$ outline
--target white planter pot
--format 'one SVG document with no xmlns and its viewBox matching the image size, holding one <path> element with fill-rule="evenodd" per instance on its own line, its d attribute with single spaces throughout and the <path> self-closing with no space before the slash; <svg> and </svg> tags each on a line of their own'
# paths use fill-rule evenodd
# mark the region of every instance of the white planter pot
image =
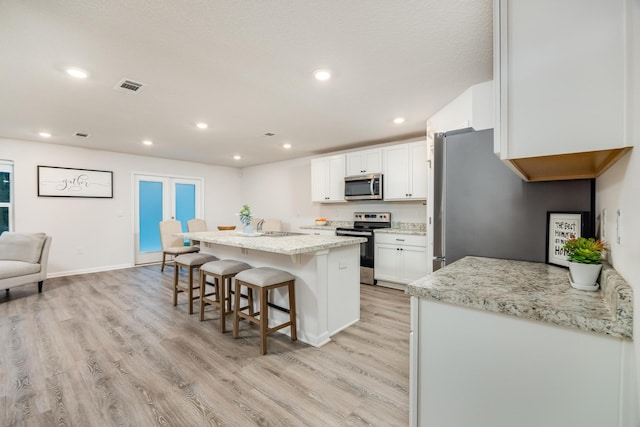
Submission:
<svg viewBox="0 0 640 427">
<path fill-rule="evenodd" d="M 601 264 L 584 264 L 572 262 L 569 262 L 570 276 L 571 286 L 577 289 L 588 290 L 597 290 L 599 285 L 596 283 L 600 273 L 602 266 Z"/>
</svg>

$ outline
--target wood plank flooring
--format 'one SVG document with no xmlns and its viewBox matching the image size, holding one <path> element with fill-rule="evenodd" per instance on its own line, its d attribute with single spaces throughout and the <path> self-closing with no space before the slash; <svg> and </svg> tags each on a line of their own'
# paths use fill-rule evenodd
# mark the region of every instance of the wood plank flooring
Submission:
<svg viewBox="0 0 640 427">
<path fill-rule="evenodd" d="M 44 292 L 38 295 L 36 284 L 11 289 L 9 296 L 0 291 L 0 426 L 101 426 L 340 426 L 344 425 L 407 426 L 409 419 L 409 299 L 402 291 L 361 285 L 361 321 L 334 336 L 331 342 L 320 348 L 314 348 L 280 334 L 268 337 L 268 354 L 260 357 L 258 328 L 241 321 L 241 338 L 233 339 L 230 332 L 220 334 L 217 310 L 207 306 L 204 322 L 198 322 L 198 314 L 188 315 L 185 294 L 180 294 L 177 308 L 171 304 L 172 266 L 161 273 L 158 265 L 109 272 L 57 278 L 45 281 Z"/>
</svg>

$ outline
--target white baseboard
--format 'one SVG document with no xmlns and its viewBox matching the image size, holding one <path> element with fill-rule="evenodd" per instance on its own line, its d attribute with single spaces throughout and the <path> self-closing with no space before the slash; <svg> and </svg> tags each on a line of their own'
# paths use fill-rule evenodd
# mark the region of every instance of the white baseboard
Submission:
<svg viewBox="0 0 640 427">
<path fill-rule="evenodd" d="M 52 278 L 69 276 L 107 271 L 131 268 L 135 266 L 134 264 L 119 264 L 121 265 L 101 266 L 102 267 L 84 269 L 64 271 L 47 274 L 47 279 Z"/>
<path fill-rule="evenodd" d="M 395 289 L 405 291 L 407 287 L 407 285 L 405 284 L 390 282 L 379 280 L 378 279 L 376 283 L 378 287 L 379 286 Z"/>
</svg>

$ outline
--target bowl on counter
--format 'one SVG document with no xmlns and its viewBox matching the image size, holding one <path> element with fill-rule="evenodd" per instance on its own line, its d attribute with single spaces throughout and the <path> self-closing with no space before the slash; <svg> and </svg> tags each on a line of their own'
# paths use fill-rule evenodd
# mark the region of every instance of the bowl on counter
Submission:
<svg viewBox="0 0 640 427">
<path fill-rule="evenodd" d="M 236 226 L 217 226 L 218 230 L 223 231 L 231 230 L 235 230 L 236 228 Z"/>
<path fill-rule="evenodd" d="M 327 220 L 323 218 L 320 218 L 315 220 L 315 225 L 319 226 L 323 226 L 327 224 Z"/>
</svg>

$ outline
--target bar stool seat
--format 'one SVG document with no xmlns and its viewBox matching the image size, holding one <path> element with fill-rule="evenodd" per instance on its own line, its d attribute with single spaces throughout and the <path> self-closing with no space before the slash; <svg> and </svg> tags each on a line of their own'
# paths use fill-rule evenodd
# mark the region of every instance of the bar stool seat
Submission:
<svg viewBox="0 0 640 427">
<path fill-rule="evenodd" d="M 259 267 L 240 272 L 235 276 L 234 303 L 233 320 L 234 318 L 233 333 L 234 338 L 238 338 L 239 322 L 240 318 L 248 320 L 259 325 L 261 342 L 260 346 L 261 354 L 266 354 L 267 350 L 266 339 L 267 335 L 286 327 L 290 327 L 292 341 L 297 341 L 295 294 L 295 276 L 285 271 L 269 267 Z M 268 291 L 285 286 L 288 288 L 289 309 L 272 305 L 272 308 L 289 313 L 289 321 L 269 328 L 268 303 Z M 253 289 L 260 293 L 260 308 L 258 312 L 254 312 L 252 303 L 247 307 L 240 307 L 239 302 L 241 286 L 247 287 L 249 297 L 251 302 Z M 248 308 L 247 314 L 243 311 Z"/>
<path fill-rule="evenodd" d="M 179 292 L 187 292 L 189 305 L 189 314 L 193 314 L 193 302 L 194 298 L 193 293 L 194 287 L 193 284 L 193 271 L 208 262 L 217 260 L 218 258 L 212 255 L 200 253 L 188 253 L 180 255 L 175 258 L 173 301 L 173 305 L 176 306 Z M 188 269 L 188 285 L 184 286 L 179 283 L 179 271 L 180 267 L 184 267 Z M 199 289 L 198 285 L 194 289 Z"/>
<path fill-rule="evenodd" d="M 223 334 L 226 330 L 226 319 L 228 315 L 232 314 L 231 303 L 231 280 L 236 274 L 248 269 L 253 268 L 248 264 L 240 261 L 232 260 L 215 260 L 204 264 L 200 268 L 200 306 L 199 315 L 200 321 L 204 321 L 204 311 L 205 305 L 213 305 L 218 307 L 220 312 L 220 329 Z M 211 275 L 214 279 L 214 292 L 206 293 L 206 277 Z M 213 299 L 208 297 L 214 296 Z"/>
</svg>

